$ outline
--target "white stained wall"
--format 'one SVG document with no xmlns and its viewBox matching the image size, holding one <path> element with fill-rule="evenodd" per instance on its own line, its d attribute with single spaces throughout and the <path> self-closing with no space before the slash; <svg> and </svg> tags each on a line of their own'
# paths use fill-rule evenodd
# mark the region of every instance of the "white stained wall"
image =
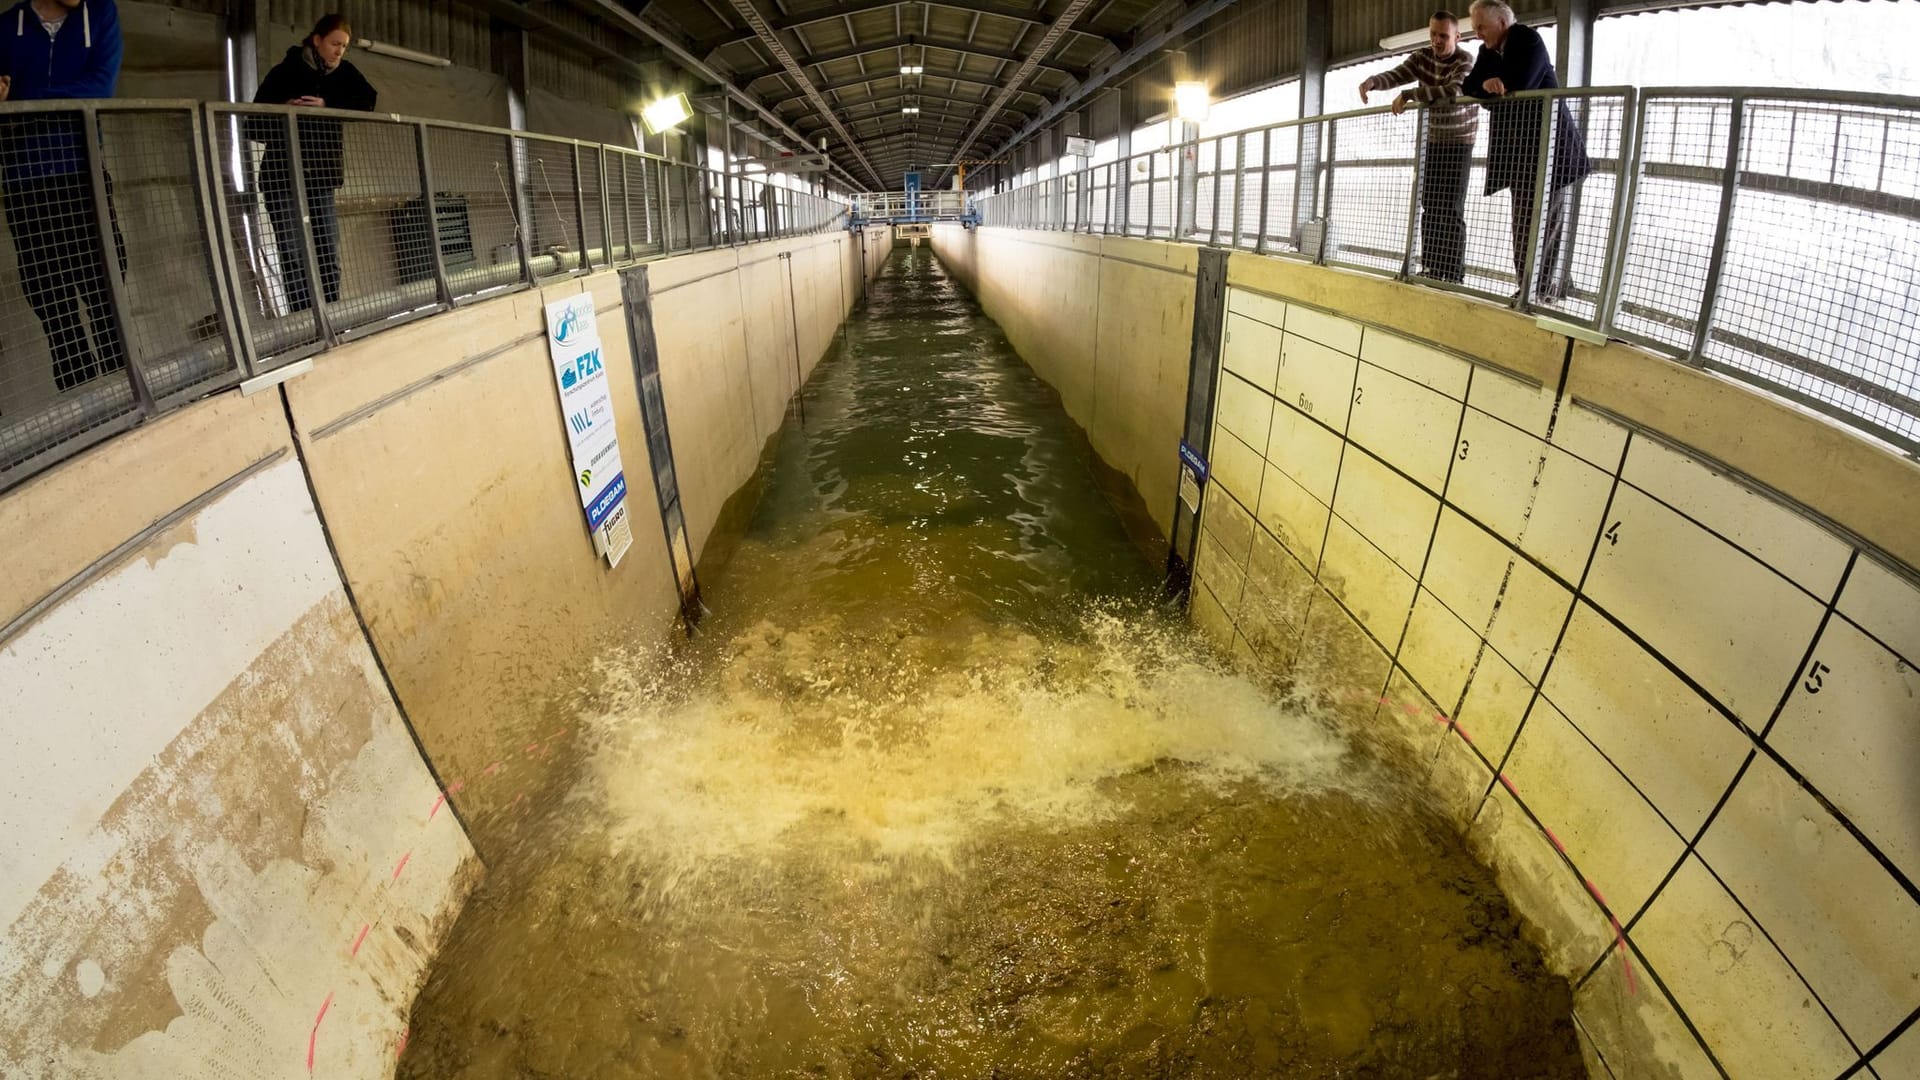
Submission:
<svg viewBox="0 0 1920 1080">
<path fill-rule="evenodd" d="M 0 739 L 0 1069 L 0 1076 L 304 1076 L 310 1039 L 318 1075 L 386 1075 L 426 963 L 477 873 L 472 850 L 407 734 L 341 588 L 296 457 L 281 450 L 64 598 L 0 647 L 0 684 L 8 688 Z"/>
</svg>

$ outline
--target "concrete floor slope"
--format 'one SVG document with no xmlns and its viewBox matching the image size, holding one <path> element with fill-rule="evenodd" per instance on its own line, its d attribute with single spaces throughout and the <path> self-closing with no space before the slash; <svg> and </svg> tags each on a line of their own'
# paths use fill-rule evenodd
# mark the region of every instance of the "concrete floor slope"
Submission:
<svg viewBox="0 0 1920 1080">
<path fill-rule="evenodd" d="M 601 648 L 666 633 L 678 603 L 656 511 L 618 276 L 606 272 L 474 304 L 330 351 L 311 372 L 266 393 L 221 392 L 92 449 L 0 496 L 0 802 L 0 1077 L 390 1076 L 414 993 L 489 855 L 512 842 L 512 809 L 549 779 L 556 720 Z M 786 404 L 888 253 L 886 235 L 826 233 L 650 263 L 658 350 L 687 514 L 702 538 L 725 500 L 747 481 Z M 635 548 L 616 569 L 595 555 L 584 527 L 544 342 L 543 303 L 582 290 L 595 296 L 635 521 Z"/>
<path fill-rule="evenodd" d="M 1316 695 L 1416 771 L 1498 876 L 1554 967 L 1574 983 L 1582 1044 L 1596 1078 L 1920 1076 L 1920 780 L 1920 529 L 1920 467 L 1823 420 L 1739 385 L 1621 345 L 1579 345 L 1492 305 L 1352 273 L 1234 252 L 1193 604 L 1194 622 L 1249 669 Z M 1192 304 L 1192 250 L 1181 245 L 1012 230 L 943 228 L 934 244 L 1019 348 L 1164 519 L 1171 509 L 1188 338 L 1150 333 Z"/>
</svg>

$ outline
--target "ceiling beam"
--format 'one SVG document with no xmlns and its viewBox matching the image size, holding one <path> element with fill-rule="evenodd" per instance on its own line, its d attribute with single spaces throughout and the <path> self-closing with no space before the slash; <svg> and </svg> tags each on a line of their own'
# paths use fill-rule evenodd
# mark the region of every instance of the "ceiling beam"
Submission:
<svg viewBox="0 0 1920 1080">
<path fill-rule="evenodd" d="M 879 52 L 887 52 L 906 46 L 918 46 L 980 57 L 1007 63 L 1020 63 L 1022 58 L 1012 54 L 960 41 L 926 39 L 915 34 L 868 42 L 858 42 L 846 48 L 807 56 L 803 61 L 804 66 L 811 67 Z M 782 66 L 744 71 L 737 76 L 744 84 L 784 73 Z M 1036 65 L 1038 69 L 1054 71 L 1077 80 L 1087 75 L 1086 70 L 1062 65 L 1041 62 Z"/>
<path fill-rule="evenodd" d="M 1009 4 L 982 2 L 978 0 L 860 0 L 855 3 L 842 5 L 826 10 L 801 14 L 772 22 L 776 30 L 786 31 L 872 11 L 903 7 L 910 3 L 917 3 L 926 8 L 939 8 L 982 16 L 992 16 L 1032 25 L 1044 25 L 1045 19 L 1035 17 L 1035 10 Z M 1088 29 L 1075 29 L 1072 33 L 1118 47 L 1118 43 L 1113 37 Z M 732 40 L 744 40 L 748 36 L 732 35 Z"/>
<path fill-rule="evenodd" d="M 833 107 L 818 90 L 755 5 L 753 0 L 731 0 L 732 6 L 755 32 L 766 49 L 782 66 L 791 80 L 803 91 L 833 131 L 841 137 L 844 149 L 859 161 L 876 184 L 884 186 L 877 170 L 865 156 L 858 143 L 842 124 Z"/>
<path fill-rule="evenodd" d="M 1171 41 L 1235 4 L 1238 0 L 1199 0 L 1190 6 L 1179 10 L 1156 32 L 1139 31 L 1144 36 L 1127 51 L 1101 64 L 1081 83 L 1063 95 L 1041 115 L 1031 120 L 1011 139 L 1003 141 L 989 157 L 1005 157 L 1011 148 L 1129 70 L 1150 58 Z"/>
<path fill-rule="evenodd" d="M 928 109 L 925 96 L 916 94 L 897 94 L 850 103 L 837 111 L 842 120 L 855 121 L 878 115 L 896 114 L 901 116 L 918 115 L 925 121 L 939 115 Z M 825 126 L 814 117 L 808 116 L 795 120 L 796 129 L 809 136 L 817 135 Z M 1029 118 L 1028 114 L 1010 112 L 1009 116 L 996 121 L 996 126 L 1012 131 Z M 918 114 L 900 114 L 901 104 L 917 98 L 922 102 L 922 112 Z M 971 108 L 967 116 L 971 120 L 971 110 L 979 108 L 980 102 L 966 102 Z"/>
<path fill-rule="evenodd" d="M 822 93 L 834 93 L 868 84 L 906 78 L 946 80 L 950 82 L 998 88 L 998 84 L 984 76 L 944 70 L 940 71 L 930 70 L 919 76 L 901 76 L 896 69 L 846 78 L 835 82 L 819 84 Z M 775 108 L 805 97 L 804 93 L 794 92 L 767 96 L 768 103 Z M 1051 99 L 1037 91 L 1023 88 L 1017 92 L 1051 105 Z"/>
<path fill-rule="evenodd" d="M 793 140 L 792 150 L 798 153 L 808 152 L 811 148 L 806 139 L 763 102 L 693 55 L 674 35 L 644 19 L 614 0 L 573 0 L 577 5 L 588 5 L 601 18 L 632 33 L 655 42 L 671 62 L 693 76 L 722 87 L 728 96 L 764 118 L 775 132 Z M 858 190 L 862 184 L 847 169 L 835 162 L 844 180 Z"/>
<path fill-rule="evenodd" d="M 881 109 L 849 119 L 849 123 L 859 130 L 870 132 L 872 123 L 898 118 L 901 122 L 911 124 L 915 117 L 899 112 L 896 107 Z M 964 128 L 971 120 L 971 116 L 956 116 L 945 118 L 923 114 L 918 114 L 918 121 L 923 127 L 956 126 Z M 997 132 L 1010 132 L 1016 128 L 1014 124 L 996 120 L 991 130 Z"/>
<path fill-rule="evenodd" d="M 1069 0 L 1066 6 L 1034 44 L 1019 68 L 1008 78 L 1007 83 L 981 116 L 957 149 L 954 157 L 961 158 L 988 126 L 989 122 L 1007 105 L 1020 85 L 1036 70 L 1046 55 L 1052 51 L 1074 21 L 1092 0 Z"/>
</svg>

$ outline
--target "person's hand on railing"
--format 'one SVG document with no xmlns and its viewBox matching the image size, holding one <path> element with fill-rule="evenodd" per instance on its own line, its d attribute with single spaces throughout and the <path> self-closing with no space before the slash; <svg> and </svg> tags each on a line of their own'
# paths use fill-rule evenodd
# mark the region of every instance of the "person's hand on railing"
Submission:
<svg viewBox="0 0 1920 1080">
<path fill-rule="evenodd" d="M 289 105 L 299 106 L 318 107 L 322 108 L 326 107 L 325 99 L 312 95 L 304 95 L 287 101 Z"/>
<path fill-rule="evenodd" d="M 1508 92 L 1503 79 L 1498 77 L 1492 77 L 1484 80 L 1483 87 L 1487 94 L 1494 96 L 1503 96 Z"/>
<path fill-rule="evenodd" d="M 11 76 L 0 76 L 0 102 L 7 101 L 10 93 Z"/>
<path fill-rule="evenodd" d="M 1396 95 L 1390 107 L 1391 112 L 1396 115 L 1402 114 L 1408 106 L 1411 100 L 1408 94 L 1404 91 Z"/>
</svg>

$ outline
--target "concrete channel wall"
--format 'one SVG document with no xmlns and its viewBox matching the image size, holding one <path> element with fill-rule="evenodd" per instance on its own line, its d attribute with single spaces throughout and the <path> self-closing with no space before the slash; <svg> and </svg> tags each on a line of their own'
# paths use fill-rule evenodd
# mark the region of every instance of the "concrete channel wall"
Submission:
<svg viewBox="0 0 1920 1080">
<path fill-rule="evenodd" d="M 1920 575 L 1920 467 L 1827 422 L 1739 385 L 1618 344 L 1583 345 L 1478 301 L 1340 271 L 1234 252 L 1192 611 L 1199 628 L 1251 670 L 1294 681 L 1423 773 L 1440 805 L 1494 870 L 1554 968 L 1572 980 L 1583 1049 L 1595 1077 L 1920 1077 L 1920 900 Z M 1164 530 L 1172 507 L 1194 281 L 1193 248 L 1159 242 L 957 226 L 935 229 L 934 246 L 1147 500 Z"/>
<path fill-rule="evenodd" d="M 475 304 L 337 349 L 279 390 L 219 394 L 97 447 L 0 496 L 0 845 L 0 1077 L 388 1077 L 429 962 L 491 856 L 511 845 L 514 808 L 565 755 L 566 697 L 607 645 L 661 640 L 679 605 L 655 504 L 618 276 L 609 272 Z M 701 544 L 725 500 L 748 480 L 788 401 L 886 256 L 890 240 L 882 229 L 868 235 L 831 233 L 678 257 L 648 265 L 655 333 L 689 529 Z M 544 339 L 543 302 L 584 291 L 595 296 L 634 518 L 635 547 L 617 569 L 595 556 L 584 527 Z"/>
</svg>

